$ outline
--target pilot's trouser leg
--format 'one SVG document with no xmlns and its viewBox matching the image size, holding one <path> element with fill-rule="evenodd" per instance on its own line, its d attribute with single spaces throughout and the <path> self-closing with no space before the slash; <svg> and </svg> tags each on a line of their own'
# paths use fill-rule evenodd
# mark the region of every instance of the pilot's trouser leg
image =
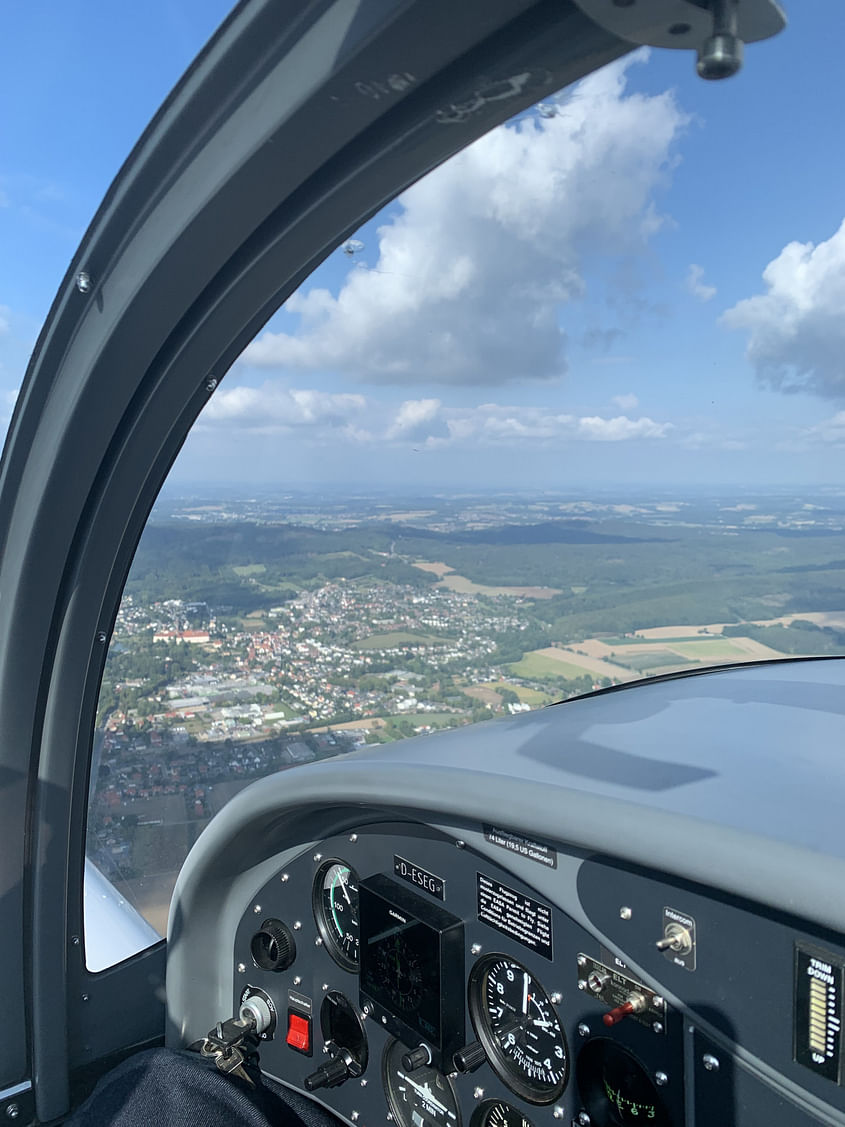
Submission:
<svg viewBox="0 0 845 1127">
<path fill-rule="evenodd" d="M 159 1124 L 192 1127 L 337 1127 L 338 1121 L 329 1113 L 304 1097 L 275 1085 L 260 1084 L 254 1089 L 221 1073 L 211 1061 L 195 1053 L 161 1048 L 139 1053 L 129 1058 L 101 1079 L 91 1096 L 65 1123 L 65 1127 L 152 1127 Z"/>
</svg>

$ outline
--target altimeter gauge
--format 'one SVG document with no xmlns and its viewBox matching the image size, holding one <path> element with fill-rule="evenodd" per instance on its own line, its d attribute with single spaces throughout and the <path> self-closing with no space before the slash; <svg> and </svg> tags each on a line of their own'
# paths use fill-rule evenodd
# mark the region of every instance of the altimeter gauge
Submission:
<svg viewBox="0 0 845 1127">
<path fill-rule="evenodd" d="M 478 960 L 471 973 L 469 983 L 469 1007 L 475 1031 L 495 1071 L 516 1094 L 533 1104 L 548 1104 L 558 1098 L 566 1087 L 569 1069 L 569 1057 L 566 1039 L 549 997 L 533 974 L 520 963 L 503 955 L 493 954 Z"/>
<path fill-rule="evenodd" d="M 357 971 L 359 964 L 359 911 L 358 878 L 354 870 L 341 860 L 327 860 L 319 867 L 314 880 L 312 899 L 315 918 L 320 934 L 327 949 L 334 960 L 346 970 Z"/>
</svg>

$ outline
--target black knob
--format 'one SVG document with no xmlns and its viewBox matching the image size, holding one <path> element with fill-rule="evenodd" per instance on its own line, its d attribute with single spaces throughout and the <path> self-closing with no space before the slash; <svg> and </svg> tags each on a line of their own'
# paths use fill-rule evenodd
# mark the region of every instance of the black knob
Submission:
<svg viewBox="0 0 845 1127">
<path fill-rule="evenodd" d="M 481 1044 L 477 1040 L 463 1047 L 454 1054 L 453 1061 L 455 1069 L 462 1073 L 467 1073 L 475 1071 L 486 1060 L 486 1054 Z"/>
<path fill-rule="evenodd" d="M 432 1059 L 430 1049 L 425 1045 L 421 1043 L 418 1047 L 404 1054 L 401 1059 L 402 1066 L 408 1071 L 413 1071 L 425 1065 L 430 1064 Z"/>
<path fill-rule="evenodd" d="M 310 1092 L 323 1087 L 333 1087 L 342 1084 L 350 1075 L 350 1071 L 346 1061 L 339 1055 L 320 1067 L 313 1073 L 304 1079 L 305 1089 Z"/>
<path fill-rule="evenodd" d="M 253 935 L 251 942 L 251 953 L 256 966 L 263 970 L 279 972 L 288 969 L 296 957 L 296 948 L 293 933 L 285 924 L 276 919 L 268 919 L 263 922 L 260 929 Z"/>
</svg>

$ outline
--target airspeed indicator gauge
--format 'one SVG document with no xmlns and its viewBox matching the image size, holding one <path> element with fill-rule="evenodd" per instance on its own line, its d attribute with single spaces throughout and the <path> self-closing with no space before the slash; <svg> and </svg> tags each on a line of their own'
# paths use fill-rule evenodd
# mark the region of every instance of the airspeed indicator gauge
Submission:
<svg viewBox="0 0 845 1127">
<path fill-rule="evenodd" d="M 477 961 L 471 973 L 469 983 L 469 1008 L 476 1033 L 498 1075 L 517 1095 L 534 1104 L 551 1104 L 564 1090 L 568 1079 L 569 1059 L 566 1039 L 549 997 L 532 973 L 520 963 L 503 955 L 492 954 Z"/>
<path fill-rule="evenodd" d="M 357 972 L 359 964 L 359 923 L 358 880 L 357 873 L 341 860 L 327 860 L 321 865 L 316 874 L 313 887 L 312 900 L 315 918 L 319 931 L 327 950 L 335 961 L 346 970 Z"/>
</svg>

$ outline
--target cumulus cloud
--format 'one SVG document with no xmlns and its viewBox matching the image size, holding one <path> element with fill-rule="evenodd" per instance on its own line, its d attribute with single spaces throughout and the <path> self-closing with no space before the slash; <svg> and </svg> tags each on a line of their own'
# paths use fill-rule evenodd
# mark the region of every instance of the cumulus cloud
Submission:
<svg viewBox="0 0 845 1127">
<path fill-rule="evenodd" d="M 219 389 L 206 406 L 199 420 L 199 426 L 221 426 L 261 433 L 270 433 L 305 427 L 325 429 L 345 428 L 367 407 L 365 397 L 355 394 L 334 394 L 312 389 L 290 389 L 267 381 L 262 387 L 239 386 Z"/>
<path fill-rule="evenodd" d="M 820 244 L 791 242 L 764 268 L 763 277 L 767 292 L 743 300 L 723 314 L 722 321 L 729 327 L 749 332 L 747 355 L 761 382 L 775 389 L 787 392 L 802 391 L 833 398 L 845 397 L 845 225 L 844 221 L 835 234 Z"/>
<path fill-rule="evenodd" d="M 717 287 L 703 283 L 702 279 L 704 274 L 704 270 L 700 265 L 694 264 L 690 264 L 686 277 L 686 286 L 689 292 L 698 299 L 703 302 L 709 301 L 717 294 Z"/>
<path fill-rule="evenodd" d="M 542 406 L 510 405 L 489 402 L 474 406 L 447 406 L 439 398 L 409 399 L 398 404 L 353 394 L 334 394 L 308 389 L 286 389 L 267 382 L 261 387 L 236 387 L 219 390 L 206 407 L 197 426 L 206 429 L 224 429 L 266 435 L 305 431 L 316 441 L 367 443 L 404 443 L 432 447 L 448 445 L 474 447 L 534 445 L 564 442 L 611 442 L 665 439 L 674 428 L 669 422 L 658 422 L 648 417 L 577 415 Z"/>
<path fill-rule="evenodd" d="M 558 323 L 559 306 L 583 294 L 582 254 L 634 254 L 661 225 L 654 198 L 672 162 L 672 146 L 687 120 L 670 92 L 654 96 L 626 93 L 627 59 L 586 78 L 551 117 L 529 115 L 493 131 L 404 193 L 395 214 L 378 230 L 377 258 L 371 269 L 351 268 L 337 295 L 321 288 L 299 291 L 285 307 L 301 319 L 297 332 L 265 333 L 247 349 L 243 359 L 254 365 L 289 369 L 340 372 L 371 383 L 497 385 L 520 379 L 553 379 L 566 370 L 566 338 Z"/>
<path fill-rule="evenodd" d="M 622 394 L 613 397 L 612 401 L 621 411 L 629 411 L 633 410 L 639 405 L 639 401 L 636 395 L 632 393 Z"/>
</svg>

